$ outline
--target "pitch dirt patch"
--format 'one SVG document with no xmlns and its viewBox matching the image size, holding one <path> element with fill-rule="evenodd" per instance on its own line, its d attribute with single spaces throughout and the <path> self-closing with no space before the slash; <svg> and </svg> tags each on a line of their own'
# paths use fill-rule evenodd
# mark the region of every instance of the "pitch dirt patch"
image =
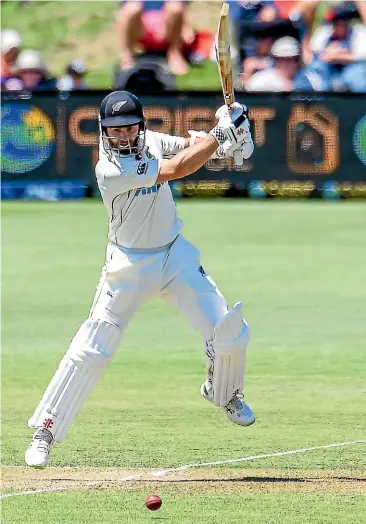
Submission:
<svg viewBox="0 0 366 524">
<path fill-rule="evenodd" d="M 154 476 L 155 471 L 149 470 L 125 470 L 113 468 L 48 468 L 44 470 L 33 470 L 29 468 L 12 468 L 2 467 L 2 493 L 17 493 L 41 490 L 47 491 L 56 490 L 64 491 L 86 489 L 103 489 L 143 491 L 150 489 L 155 490 L 159 487 L 182 493 L 207 492 L 227 493 L 234 492 L 262 493 L 269 492 L 302 492 L 359 493 L 366 494 L 366 477 L 365 472 L 333 470 L 302 470 L 235 468 L 197 468 L 180 471 L 174 471 L 165 476 Z"/>
</svg>

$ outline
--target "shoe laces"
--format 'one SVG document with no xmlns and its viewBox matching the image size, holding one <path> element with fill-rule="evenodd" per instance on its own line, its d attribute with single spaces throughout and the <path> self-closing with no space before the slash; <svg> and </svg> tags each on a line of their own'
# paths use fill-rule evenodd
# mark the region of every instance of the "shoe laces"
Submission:
<svg viewBox="0 0 366 524">
<path fill-rule="evenodd" d="M 37 447 L 38 451 L 48 452 L 53 442 L 54 438 L 51 432 L 45 428 L 40 428 L 35 434 L 33 438 L 34 441 L 39 440 Z"/>
<path fill-rule="evenodd" d="M 244 395 L 240 392 L 236 393 L 235 393 L 232 398 L 227 405 L 227 407 L 233 407 L 237 410 L 240 411 L 243 405 L 243 403 Z"/>
</svg>

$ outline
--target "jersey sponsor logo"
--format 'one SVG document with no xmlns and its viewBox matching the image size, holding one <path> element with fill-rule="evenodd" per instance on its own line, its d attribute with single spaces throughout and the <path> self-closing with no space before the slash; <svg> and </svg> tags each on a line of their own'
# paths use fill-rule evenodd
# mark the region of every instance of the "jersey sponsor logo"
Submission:
<svg viewBox="0 0 366 524">
<path fill-rule="evenodd" d="M 143 196 L 154 193 L 158 193 L 157 192 L 160 188 L 162 184 L 161 185 L 160 183 L 155 185 L 150 188 L 141 188 L 136 191 L 135 196 L 139 196 L 139 195 Z"/>
<path fill-rule="evenodd" d="M 113 103 L 112 110 L 112 114 L 119 111 L 127 102 L 127 100 L 123 100 L 125 101 L 118 102 L 114 104 Z"/>
<path fill-rule="evenodd" d="M 139 175 L 143 175 L 147 172 L 148 166 L 148 164 L 146 162 L 142 161 L 138 163 L 137 168 L 137 174 Z"/>
</svg>

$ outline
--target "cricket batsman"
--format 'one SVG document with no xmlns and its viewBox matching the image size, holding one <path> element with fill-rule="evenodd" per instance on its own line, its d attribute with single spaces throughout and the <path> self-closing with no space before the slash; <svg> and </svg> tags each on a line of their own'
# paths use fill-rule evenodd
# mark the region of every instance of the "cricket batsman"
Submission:
<svg viewBox="0 0 366 524">
<path fill-rule="evenodd" d="M 222 409 L 233 423 L 248 427 L 255 422 L 255 416 L 242 397 L 247 345 L 249 340 L 248 326 L 242 315 L 242 304 L 238 301 L 231 310 L 224 297 L 200 263 L 200 253 L 181 233 L 182 222 L 178 217 L 169 182 L 192 174 L 211 158 L 234 157 L 236 162 L 250 157 L 254 148 L 245 106 L 235 102 L 230 109 L 225 105 L 216 112 L 218 123 L 209 133 L 190 131 L 190 138 L 172 136 L 147 130 L 142 105 L 137 97 L 127 91 L 114 91 L 102 101 L 99 116 L 100 142 L 100 156 L 95 170 L 98 184 L 109 218 L 109 231 L 105 262 L 89 315 L 72 340 L 38 406 L 27 424 L 36 430 L 25 454 L 25 461 L 30 467 L 43 468 L 47 466 L 53 444 L 64 439 L 78 411 L 95 387 L 102 372 L 118 348 L 125 330 L 134 313 L 151 297 L 160 296 L 184 315 L 192 326 L 202 334 L 205 348 L 207 376 L 201 387 L 201 396 Z"/>
</svg>

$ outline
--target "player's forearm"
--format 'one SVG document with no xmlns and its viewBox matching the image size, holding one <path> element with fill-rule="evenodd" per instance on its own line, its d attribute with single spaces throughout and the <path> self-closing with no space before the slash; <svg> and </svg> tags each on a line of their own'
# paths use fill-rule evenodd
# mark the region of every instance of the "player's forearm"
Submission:
<svg viewBox="0 0 366 524">
<path fill-rule="evenodd" d="M 216 150 L 218 146 L 217 140 L 209 133 L 203 140 L 194 145 L 183 150 L 171 159 L 164 162 L 162 162 L 157 180 L 157 183 L 164 182 L 171 180 L 182 178 L 191 174 L 196 171 L 205 164 Z"/>
</svg>

